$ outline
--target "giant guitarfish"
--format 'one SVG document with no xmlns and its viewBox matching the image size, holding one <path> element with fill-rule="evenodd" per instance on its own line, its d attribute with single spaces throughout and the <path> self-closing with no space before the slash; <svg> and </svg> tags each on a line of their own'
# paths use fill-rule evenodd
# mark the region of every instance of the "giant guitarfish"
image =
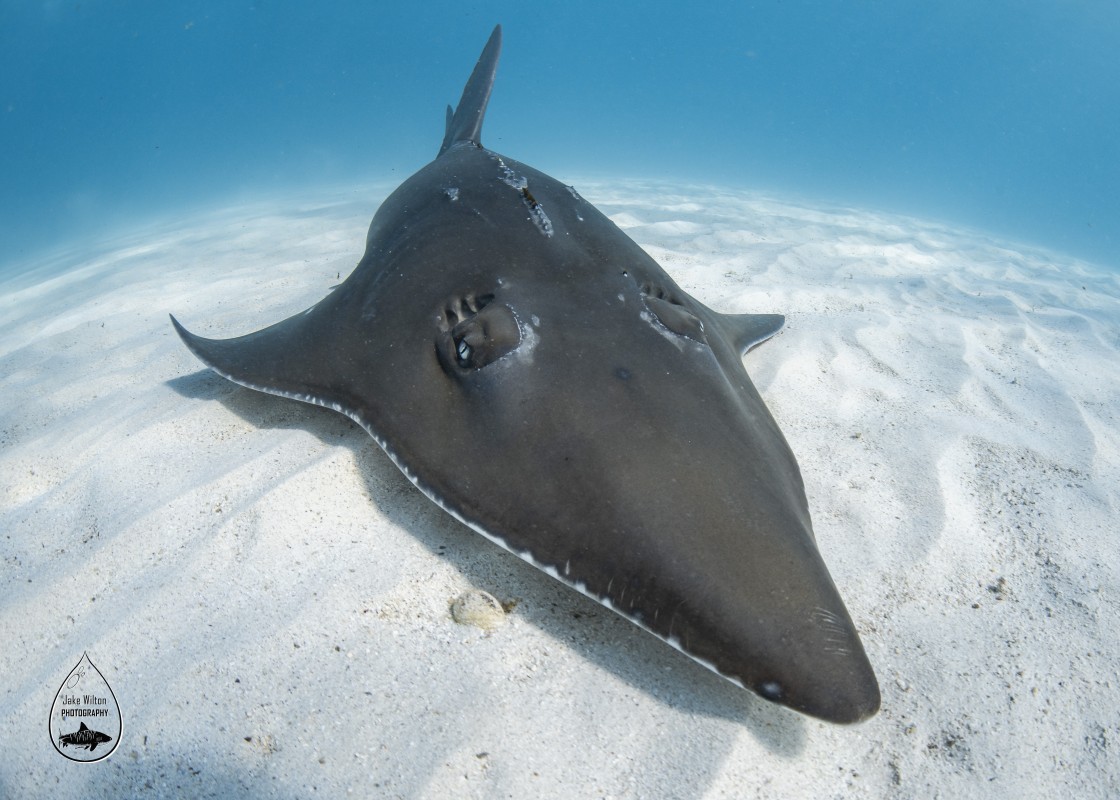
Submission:
<svg viewBox="0 0 1120 800">
<path fill-rule="evenodd" d="M 777 314 L 717 314 L 681 290 L 654 260 L 573 188 L 482 145 L 481 130 L 495 75 L 501 42 L 501 27 L 495 28 L 454 110 L 448 107 L 445 136 L 437 157 L 390 194 L 371 221 L 364 256 L 346 280 L 308 310 L 251 334 L 222 340 L 201 338 L 172 323 L 190 350 L 217 373 L 246 387 L 332 408 L 360 423 L 413 483 L 439 506 L 491 540 L 632 621 L 714 671 L 770 700 L 832 722 L 854 722 L 873 716 L 880 704 L 879 688 L 857 632 L 817 549 L 802 480 L 795 457 L 744 368 L 742 354 L 778 332 L 785 319 Z"/>
</svg>

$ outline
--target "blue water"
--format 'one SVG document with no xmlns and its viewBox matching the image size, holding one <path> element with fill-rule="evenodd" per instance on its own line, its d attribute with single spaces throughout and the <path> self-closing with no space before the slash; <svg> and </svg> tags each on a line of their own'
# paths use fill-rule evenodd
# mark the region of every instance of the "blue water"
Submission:
<svg viewBox="0 0 1120 800">
<path fill-rule="evenodd" d="M 26 261 L 40 251 L 238 198 L 258 199 L 318 187 L 406 177 L 433 157 L 442 139 L 444 105 L 454 103 L 494 23 L 503 23 L 506 45 L 483 136 L 487 146 L 564 178 L 583 176 L 657 177 L 707 182 L 925 216 L 1056 249 L 1120 269 L 1120 4 L 1113 0 L 793 0 L 762 2 L 301 2 L 290 0 L 155 3 L 148 1 L 0 2 L 0 265 Z"/>
</svg>

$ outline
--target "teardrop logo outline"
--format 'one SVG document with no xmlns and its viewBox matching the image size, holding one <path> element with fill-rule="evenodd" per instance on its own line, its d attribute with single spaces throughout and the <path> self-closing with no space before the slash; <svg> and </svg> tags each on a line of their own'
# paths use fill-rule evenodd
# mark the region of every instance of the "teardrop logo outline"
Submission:
<svg viewBox="0 0 1120 800">
<path fill-rule="evenodd" d="M 114 753 L 121 741 L 123 729 L 123 716 L 114 692 L 103 675 L 84 651 L 81 659 L 62 682 L 53 702 L 48 723 L 48 728 L 52 744 L 58 753 L 69 760 L 79 763 L 93 763 L 104 760 Z"/>
</svg>

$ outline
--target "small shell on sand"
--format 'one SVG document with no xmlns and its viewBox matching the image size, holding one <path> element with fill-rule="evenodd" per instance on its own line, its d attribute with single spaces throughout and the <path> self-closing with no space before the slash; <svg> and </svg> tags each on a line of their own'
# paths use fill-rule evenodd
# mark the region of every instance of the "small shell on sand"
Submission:
<svg viewBox="0 0 1120 800">
<path fill-rule="evenodd" d="M 461 594 L 452 601 L 450 608 L 452 617 L 458 624 L 471 625 L 487 631 L 495 629 L 506 622 L 506 612 L 501 604 L 493 595 L 481 590 L 470 590 Z"/>
</svg>

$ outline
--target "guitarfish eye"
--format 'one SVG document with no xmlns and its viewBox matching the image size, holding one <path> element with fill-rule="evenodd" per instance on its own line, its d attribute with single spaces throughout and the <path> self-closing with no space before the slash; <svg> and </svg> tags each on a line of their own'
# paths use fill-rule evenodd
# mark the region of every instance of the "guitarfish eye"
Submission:
<svg viewBox="0 0 1120 800">
<path fill-rule="evenodd" d="M 521 341 L 521 330 L 515 315 L 510 307 L 501 303 L 492 303 L 493 296 L 483 296 L 480 302 L 473 297 L 456 304 L 453 311 L 446 310 L 441 318 L 441 332 L 437 340 L 437 350 L 445 369 L 454 368 L 458 372 L 478 370 L 498 360 L 516 349 Z"/>
</svg>

